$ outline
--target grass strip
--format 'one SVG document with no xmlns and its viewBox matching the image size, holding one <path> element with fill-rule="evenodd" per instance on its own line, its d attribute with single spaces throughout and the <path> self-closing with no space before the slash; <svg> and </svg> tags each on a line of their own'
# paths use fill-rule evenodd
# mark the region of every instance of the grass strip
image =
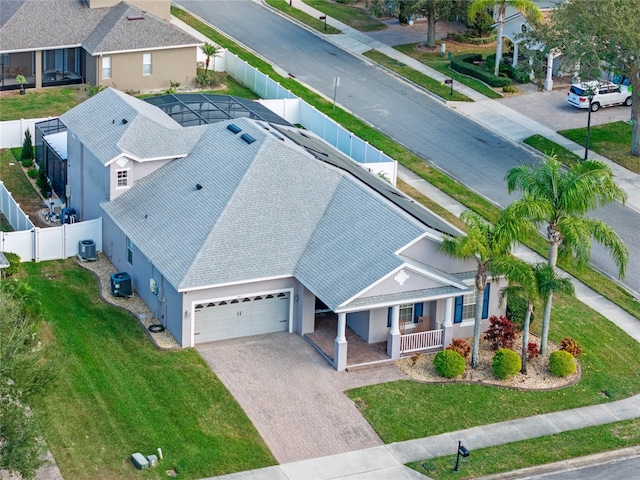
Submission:
<svg viewBox="0 0 640 480">
<path fill-rule="evenodd" d="M 523 140 L 524 143 L 541 152 L 547 156 L 554 156 L 562 163 L 569 166 L 581 161 L 583 159 L 564 147 L 538 134 L 536 134 Z"/>
<path fill-rule="evenodd" d="M 581 344 L 585 351 L 579 358 L 582 370 L 581 381 L 575 385 L 555 391 L 528 391 L 465 383 L 428 384 L 406 380 L 352 389 L 346 393 L 354 402 L 385 443 L 403 441 L 535 415 L 618 400 L 640 392 L 640 371 L 638 367 L 640 352 L 636 341 L 614 324 L 575 298 L 555 295 L 549 340 L 559 344 L 564 337 L 571 337 Z M 533 331 L 539 330 L 539 318 L 533 325 Z"/>
<path fill-rule="evenodd" d="M 47 443 L 66 478 L 93 480 L 98 472 L 100 478 L 135 479 L 141 477 L 128 460 L 131 454 L 138 451 L 147 456 L 161 447 L 164 456 L 159 468 L 144 472 L 144 478 L 167 478 L 166 470 L 175 469 L 181 478 L 196 479 L 274 465 L 275 460 L 251 422 L 226 388 L 194 349 L 160 351 L 152 346 L 138 322 L 127 312 L 102 302 L 98 295 L 97 280 L 92 273 L 68 260 L 23 264 L 26 284 L 39 294 L 41 301 L 45 343 L 49 355 L 58 360 L 58 372 L 53 385 L 36 408 L 47 420 L 44 431 Z"/>
<path fill-rule="evenodd" d="M 381 30 L 386 28 L 386 25 L 374 17 L 364 9 L 353 5 L 350 5 L 345 2 L 328 2 L 325 0 L 303 0 L 304 3 L 329 16 L 353 28 L 363 32 Z"/>
<path fill-rule="evenodd" d="M 274 8 L 308 26 L 322 33 L 331 34 L 338 34 L 342 32 L 333 26 L 326 24 L 325 20 L 321 20 L 308 14 L 297 8 L 290 6 L 289 2 L 284 0 L 266 0 L 267 4 Z"/>
<path fill-rule="evenodd" d="M 443 42 L 448 50 L 447 57 L 443 56 L 437 51 L 432 51 L 416 48 L 418 44 L 406 44 L 393 47 L 400 52 L 454 79 L 454 81 L 465 85 L 492 99 L 498 99 L 504 97 L 486 84 L 475 78 L 457 72 L 449 68 L 450 62 L 448 55 L 458 55 L 466 53 L 481 53 L 484 55 L 495 52 L 495 47 L 488 47 L 484 46 L 460 44 L 449 40 L 442 40 L 435 44 L 440 46 Z"/>
<path fill-rule="evenodd" d="M 589 149 L 602 155 L 621 166 L 640 175 L 640 158 L 631 155 L 630 150 L 632 142 L 632 126 L 627 122 L 621 121 L 590 127 L 589 142 Z M 569 129 L 557 132 L 580 145 L 586 146 L 586 128 Z"/>
<path fill-rule="evenodd" d="M 452 455 L 409 463 L 408 466 L 435 480 L 470 478 L 507 472 L 524 468 L 551 463 L 617 449 L 633 446 L 640 444 L 640 418 L 593 427 L 589 427 L 548 436 L 491 447 L 473 450 L 468 458 L 461 459 L 459 472 L 453 471 L 456 461 L 456 455 Z"/>
<path fill-rule="evenodd" d="M 472 101 L 470 98 L 454 90 L 452 95 L 450 86 L 444 84 L 410 67 L 403 63 L 375 50 L 370 50 L 362 54 L 365 56 L 421 87 L 431 92 L 448 101 Z"/>
</svg>

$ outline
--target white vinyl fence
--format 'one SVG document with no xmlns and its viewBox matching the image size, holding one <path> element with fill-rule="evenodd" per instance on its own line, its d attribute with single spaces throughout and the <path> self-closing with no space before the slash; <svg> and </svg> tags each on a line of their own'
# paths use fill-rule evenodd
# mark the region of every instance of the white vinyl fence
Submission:
<svg viewBox="0 0 640 480">
<path fill-rule="evenodd" d="M 29 230 L 35 227 L 29 218 L 22 210 L 9 191 L 7 190 L 2 181 L 0 181 L 0 210 L 14 230 Z"/>
<path fill-rule="evenodd" d="M 102 251 L 102 218 L 52 227 L 42 228 L 34 227 L 28 230 L 9 232 L 0 232 L 0 251 L 18 254 L 22 262 L 31 261 L 39 261 L 63 259 L 77 255 L 79 251 L 79 243 L 84 240 L 94 240 L 97 252 Z"/>
<path fill-rule="evenodd" d="M 25 129 L 30 129 L 32 140 L 35 144 L 35 123 L 37 123 L 55 117 L 45 117 L 46 118 L 12 120 L 0 122 L 0 148 L 11 148 L 20 147 L 23 145 Z"/>
</svg>

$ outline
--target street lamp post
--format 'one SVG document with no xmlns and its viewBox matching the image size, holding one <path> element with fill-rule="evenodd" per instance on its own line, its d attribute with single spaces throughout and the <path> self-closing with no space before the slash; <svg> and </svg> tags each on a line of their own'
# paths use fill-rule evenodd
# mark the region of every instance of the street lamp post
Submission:
<svg viewBox="0 0 640 480">
<path fill-rule="evenodd" d="M 594 92 L 591 88 L 588 93 L 589 106 L 588 109 L 588 117 L 586 135 L 585 149 L 584 158 L 585 162 L 588 158 L 588 156 L 590 137 L 590 126 L 591 120 L 592 104 L 594 96 Z"/>
</svg>

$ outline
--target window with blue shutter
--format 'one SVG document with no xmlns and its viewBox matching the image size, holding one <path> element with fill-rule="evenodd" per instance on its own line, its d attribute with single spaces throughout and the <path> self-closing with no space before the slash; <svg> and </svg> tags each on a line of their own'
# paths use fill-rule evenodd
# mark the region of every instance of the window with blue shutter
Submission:
<svg viewBox="0 0 640 480">
<path fill-rule="evenodd" d="M 413 321 L 414 323 L 418 323 L 419 319 L 419 317 L 423 315 L 423 303 L 418 303 L 414 304 L 414 317 Z"/>
<path fill-rule="evenodd" d="M 387 327 L 390 328 L 391 328 L 392 322 L 392 307 L 388 307 L 388 320 Z"/>
<path fill-rule="evenodd" d="M 485 288 L 484 293 L 483 309 L 481 318 L 484 319 L 488 318 L 489 305 L 490 283 L 487 283 Z"/>
<path fill-rule="evenodd" d="M 461 323 L 462 321 L 463 300 L 464 296 L 460 296 L 455 298 L 454 319 L 454 323 Z"/>
</svg>

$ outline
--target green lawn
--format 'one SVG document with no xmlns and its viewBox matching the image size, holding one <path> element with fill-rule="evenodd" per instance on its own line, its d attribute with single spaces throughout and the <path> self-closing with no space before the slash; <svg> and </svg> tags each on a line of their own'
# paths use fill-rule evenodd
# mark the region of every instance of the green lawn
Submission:
<svg viewBox="0 0 640 480">
<path fill-rule="evenodd" d="M 0 121 L 14 120 L 22 118 L 36 118 L 52 116 L 58 116 L 75 106 L 84 98 L 79 87 L 53 87 L 38 91 L 31 89 L 27 89 L 25 95 L 19 95 L 18 91 L 7 94 L 0 97 Z"/>
<path fill-rule="evenodd" d="M 640 392 L 640 350 L 636 341 L 612 323 L 577 300 L 557 295 L 555 299 L 549 339 L 557 343 L 569 335 L 584 347 L 584 353 L 579 358 L 582 370 L 582 380 L 576 385 L 556 391 L 523 391 L 473 384 L 456 383 L 440 384 L 426 384 L 406 380 L 354 389 L 347 392 L 385 443 L 403 441 L 532 415 L 618 400 Z M 534 323 L 534 330 L 540 326 Z"/>
<path fill-rule="evenodd" d="M 248 418 L 227 390 L 195 350 L 161 351 L 154 348 L 135 319 L 125 311 L 103 303 L 98 296 L 97 282 L 93 274 L 69 261 L 64 261 L 23 264 L 26 274 L 25 281 L 39 293 L 42 300 L 45 337 L 50 353 L 60 359 L 57 378 L 41 403 L 35 406 L 47 419 L 44 436 L 66 479 L 139 479 L 141 473 L 135 470 L 129 460 L 131 454 L 138 451 L 148 456 L 161 447 L 164 458 L 157 469 L 144 473 L 144 478 L 166 478 L 165 470 L 176 468 L 180 478 L 194 479 L 274 465 L 275 460 Z"/>
<path fill-rule="evenodd" d="M 632 128 L 629 123 L 620 121 L 608 124 L 590 127 L 590 132 L 589 149 L 636 173 L 640 173 L 640 158 L 631 155 L 630 152 L 632 140 Z M 584 146 L 586 143 L 586 128 L 575 129 L 559 131 L 558 133 L 579 144 Z"/>
<path fill-rule="evenodd" d="M 442 457 L 410 463 L 408 466 L 435 480 L 473 478 L 525 468 L 632 446 L 640 444 L 640 418 L 605 425 L 564 432 L 558 434 L 471 451 L 469 458 L 461 459 L 459 472 L 452 471 L 456 461 L 456 455 Z"/>
<path fill-rule="evenodd" d="M 267 4 L 289 16 L 322 33 L 333 34 L 338 34 L 342 32 L 340 30 L 327 24 L 324 20 L 311 16 L 297 8 L 290 6 L 289 1 L 283 0 L 266 0 Z"/>
<path fill-rule="evenodd" d="M 16 148 L 12 149 L 0 149 L 0 177 L 8 191 L 12 193 L 15 200 L 20 203 L 34 197 L 34 190 L 26 175 L 24 175 L 20 162 L 21 148 Z"/>
<path fill-rule="evenodd" d="M 363 9 L 357 6 L 348 4 L 348 2 L 337 2 L 322 0 L 302 0 L 308 5 L 341 22 L 351 27 L 364 32 L 385 29 L 386 25 L 372 16 L 372 15 Z"/>
<path fill-rule="evenodd" d="M 449 68 L 450 62 L 448 55 L 442 56 L 436 52 L 428 52 L 416 48 L 416 44 L 407 44 L 393 47 L 402 53 L 411 57 L 449 77 L 453 78 L 455 82 L 461 83 L 492 99 L 502 98 L 502 95 L 484 83 L 472 77 L 461 74 Z M 438 41 L 438 45 L 444 42 L 449 52 L 453 55 L 459 55 L 465 53 L 481 53 L 485 55 L 495 52 L 494 46 L 464 45 L 443 40 L 442 42 Z"/>
<path fill-rule="evenodd" d="M 452 95 L 450 86 L 440 82 L 382 53 L 375 50 L 368 50 L 364 55 L 398 74 L 416 84 L 448 101 L 472 101 L 471 99 L 460 93 L 455 90 L 455 85 Z"/>
</svg>

